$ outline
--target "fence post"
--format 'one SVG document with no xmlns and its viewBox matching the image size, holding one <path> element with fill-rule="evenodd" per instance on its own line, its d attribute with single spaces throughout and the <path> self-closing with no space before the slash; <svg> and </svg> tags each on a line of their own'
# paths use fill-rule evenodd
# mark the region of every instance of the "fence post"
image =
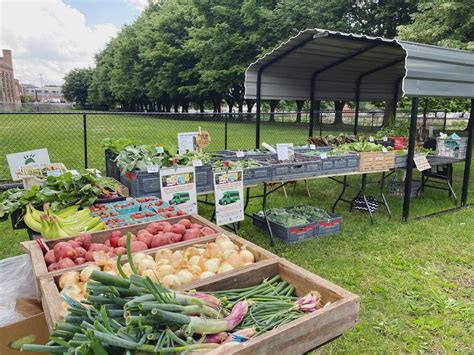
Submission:
<svg viewBox="0 0 474 355">
<path fill-rule="evenodd" d="M 447 109 L 445 109 L 444 114 L 443 129 L 443 133 L 446 133 L 447 116 Z"/>
<path fill-rule="evenodd" d="M 227 150 L 228 146 L 228 115 L 226 114 L 224 114 L 225 121 L 224 130 L 224 150 Z"/>
<path fill-rule="evenodd" d="M 87 132 L 87 117 L 85 111 L 83 114 L 83 135 L 84 153 L 84 164 L 86 170 L 88 167 L 88 151 Z"/>
</svg>

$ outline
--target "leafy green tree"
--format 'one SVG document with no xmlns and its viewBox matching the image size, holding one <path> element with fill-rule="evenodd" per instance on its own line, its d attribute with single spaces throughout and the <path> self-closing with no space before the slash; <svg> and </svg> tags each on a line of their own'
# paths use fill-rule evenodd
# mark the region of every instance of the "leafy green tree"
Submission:
<svg viewBox="0 0 474 355">
<path fill-rule="evenodd" d="M 96 107 L 102 107 L 108 109 L 113 107 L 118 103 L 110 87 L 110 73 L 113 68 L 114 42 L 115 40 L 110 41 L 104 49 L 104 50 L 97 54 L 95 58 L 96 64 L 96 68 L 94 69 L 88 95 L 89 102 Z"/>
<path fill-rule="evenodd" d="M 88 90 L 90 85 L 93 72 L 93 69 L 89 68 L 84 68 L 80 69 L 74 69 L 67 74 L 64 78 L 64 83 L 62 87 L 62 91 L 65 99 L 69 101 L 74 102 L 81 106 L 85 106 L 88 100 Z"/>
</svg>

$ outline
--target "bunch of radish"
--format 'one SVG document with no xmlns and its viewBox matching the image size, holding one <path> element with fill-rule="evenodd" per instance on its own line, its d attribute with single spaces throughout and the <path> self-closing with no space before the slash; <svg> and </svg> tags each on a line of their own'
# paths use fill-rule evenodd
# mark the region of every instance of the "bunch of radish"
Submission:
<svg viewBox="0 0 474 355">
<path fill-rule="evenodd" d="M 48 251 L 44 257 L 49 271 L 68 268 L 73 266 L 95 261 L 95 252 L 101 252 L 106 254 L 110 257 L 114 257 L 126 254 L 126 236 L 121 231 L 117 230 L 111 232 L 107 240 L 103 243 L 93 243 L 91 234 L 84 233 L 69 241 L 57 243 L 54 248 Z M 190 240 L 217 233 L 212 228 L 203 226 L 197 223 L 192 223 L 188 218 L 184 218 L 174 224 L 164 221 L 150 223 L 145 229 L 140 230 L 135 234 L 131 234 L 131 249 L 132 253 L 163 246 L 183 241 Z"/>
</svg>

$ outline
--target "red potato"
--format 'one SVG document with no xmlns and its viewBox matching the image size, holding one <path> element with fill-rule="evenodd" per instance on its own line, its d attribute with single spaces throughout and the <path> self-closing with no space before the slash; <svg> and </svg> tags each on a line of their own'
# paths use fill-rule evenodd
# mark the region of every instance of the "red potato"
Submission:
<svg viewBox="0 0 474 355">
<path fill-rule="evenodd" d="M 145 243 L 150 248 L 153 237 L 153 234 L 150 233 L 146 231 L 145 232 L 138 235 L 138 240 Z"/>
<path fill-rule="evenodd" d="M 216 233 L 212 228 L 208 227 L 203 227 L 200 231 L 203 236 L 206 236 L 211 235 Z"/>
<path fill-rule="evenodd" d="M 48 271 L 50 272 L 58 269 L 58 267 L 57 263 L 52 263 L 52 264 L 48 266 Z"/>
<path fill-rule="evenodd" d="M 152 223 L 151 223 L 146 227 L 146 231 L 147 231 L 152 234 L 156 234 L 160 231 L 162 230 L 161 225 L 159 223 L 155 222 Z"/>
<path fill-rule="evenodd" d="M 179 224 L 184 225 L 186 229 L 187 229 L 191 228 L 192 224 L 190 220 L 186 218 L 184 218 L 177 222 L 177 224 Z"/>
<path fill-rule="evenodd" d="M 81 257 L 83 258 L 87 252 L 83 247 L 79 247 L 75 248 L 77 254 L 77 258 Z"/>
<path fill-rule="evenodd" d="M 190 226 L 191 230 L 192 228 L 199 229 L 203 228 L 204 227 L 200 224 L 196 223 L 195 223 Z"/>
<path fill-rule="evenodd" d="M 88 251 L 92 242 L 92 237 L 90 233 L 82 233 L 74 239 L 77 242 L 82 245 L 81 246 Z"/>
<path fill-rule="evenodd" d="M 65 257 L 65 248 L 70 247 L 68 246 L 70 245 L 65 242 L 59 242 L 53 248 L 56 260 L 58 260 L 62 258 L 60 257 Z"/>
<path fill-rule="evenodd" d="M 122 236 L 118 241 L 118 244 L 116 244 L 120 247 L 125 247 L 126 245 L 126 238 L 127 238 L 126 236 Z M 131 242 L 136 241 L 137 239 L 136 235 L 132 234 L 131 235 Z"/>
<path fill-rule="evenodd" d="M 138 239 L 141 235 L 146 234 L 152 234 L 152 235 L 155 233 L 152 233 L 146 229 L 142 229 L 138 231 L 136 235 L 137 235 L 137 237 Z"/>
<path fill-rule="evenodd" d="M 170 244 L 171 242 L 168 237 L 165 236 L 165 234 L 158 234 L 154 236 L 153 237 L 151 245 L 152 248 L 158 247 Z"/>
<path fill-rule="evenodd" d="M 70 240 L 66 242 L 73 248 L 81 247 L 81 244 L 73 240 Z"/>
<path fill-rule="evenodd" d="M 83 257 L 79 257 L 75 259 L 75 264 L 77 265 L 81 265 L 85 263 L 86 261 L 87 260 Z"/>
<path fill-rule="evenodd" d="M 89 249 L 89 251 L 102 251 L 107 252 L 109 246 L 108 246 L 104 244 L 98 243 L 92 243 Z"/>
<path fill-rule="evenodd" d="M 172 225 L 168 222 L 160 222 L 162 225 L 162 231 L 165 232 L 171 232 Z"/>
<path fill-rule="evenodd" d="M 115 251 L 110 251 L 106 254 L 111 258 L 118 256 L 117 255 L 116 256 Z"/>
<path fill-rule="evenodd" d="M 49 250 L 45 255 L 44 257 L 45 261 L 48 266 L 56 263 L 57 260 L 54 253 L 54 250 Z"/>
<path fill-rule="evenodd" d="M 185 215 L 186 214 L 185 211 L 181 210 L 177 210 L 179 211 L 176 211 L 176 215 L 179 216 Z"/>
<path fill-rule="evenodd" d="M 85 257 L 86 261 L 95 261 L 95 259 L 93 255 L 93 251 L 87 251 L 87 254 L 86 252 Z"/>
<path fill-rule="evenodd" d="M 66 257 L 66 258 L 61 259 L 57 264 L 58 269 L 62 269 L 71 267 L 75 266 L 75 265 L 74 261 L 69 258 Z"/>
<path fill-rule="evenodd" d="M 195 228 L 191 228 L 184 233 L 183 238 L 184 241 L 200 238 L 202 236 L 200 230 L 200 229 Z"/>
<path fill-rule="evenodd" d="M 186 226 L 183 224 L 177 223 L 173 225 L 172 226 L 171 231 L 172 233 L 183 234 L 186 232 Z"/>
<path fill-rule="evenodd" d="M 117 230 L 118 231 L 115 231 L 111 232 L 110 237 L 109 235 L 109 239 L 116 239 L 114 238 L 119 239 L 121 236 L 122 238 L 122 232 Z"/>
<path fill-rule="evenodd" d="M 108 238 L 110 239 L 109 240 L 110 246 L 114 247 L 114 248 L 118 246 L 118 242 L 120 238 L 121 237 L 115 237 L 117 236 L 113 237 L 112 236 Z"/>
<path fill-rule="evenodd" d="M 105 241 L 104 244 L 105 245 L 108 247 L 111 247 L 111 244 L 109 239 Z"/>
<path fill-rule="evenodd" d="M 114 249 L 115 256 L 116 255 L 126 255 L 127 252 L 125 247 L 118 247 Z"/>
<path fill-rule="evenodd" d="M 182 240 L 184 232 L 183 234 L 170 232 L 166 232 L 168 233 L 165 233 L 165 237 L 170 239 L 171 243 L 176 243 Z"/>
<path fill-rule="evenodd" d="M 140 241 L 134 241 L 132 242 L 131 243 L 131 251 L 132 253 L 147 250 L 148 248 L 148 247 L 144 242 Z"/>
</svg>

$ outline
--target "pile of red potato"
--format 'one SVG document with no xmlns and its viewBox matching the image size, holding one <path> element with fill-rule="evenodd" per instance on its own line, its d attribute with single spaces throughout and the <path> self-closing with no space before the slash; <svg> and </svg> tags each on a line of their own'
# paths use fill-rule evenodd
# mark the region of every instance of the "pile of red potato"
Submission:
<svg viewBox="0 0 474 355">
<path fill-rule="evenodd" d="M 57 243 L 54 248 L 48 251 L 44 256 L 49 271 L 68 268 L 73 266 L 95 261 L 94 252 L 102 252 L 107 253 L 111 258 L 122 254 L 126 254 L 126 235 L 123 235 L 121 231 L 116 230 L 111 232 L 107 240 L 103 243 L 93 243 L 91 234 L 84 233 L 71 240 Z M 151 223 L 144 229 L 140 230 L 135 234 L 131 234 L 131 249 L 132 253 L 163 246 L 183 241 L 190 240 L 217 233 L 212 228 L 196 223 L 192 223 L 189 219 L 184 218 L 173 224 L 166 221 L 160 221 Z"/>
</svg>

